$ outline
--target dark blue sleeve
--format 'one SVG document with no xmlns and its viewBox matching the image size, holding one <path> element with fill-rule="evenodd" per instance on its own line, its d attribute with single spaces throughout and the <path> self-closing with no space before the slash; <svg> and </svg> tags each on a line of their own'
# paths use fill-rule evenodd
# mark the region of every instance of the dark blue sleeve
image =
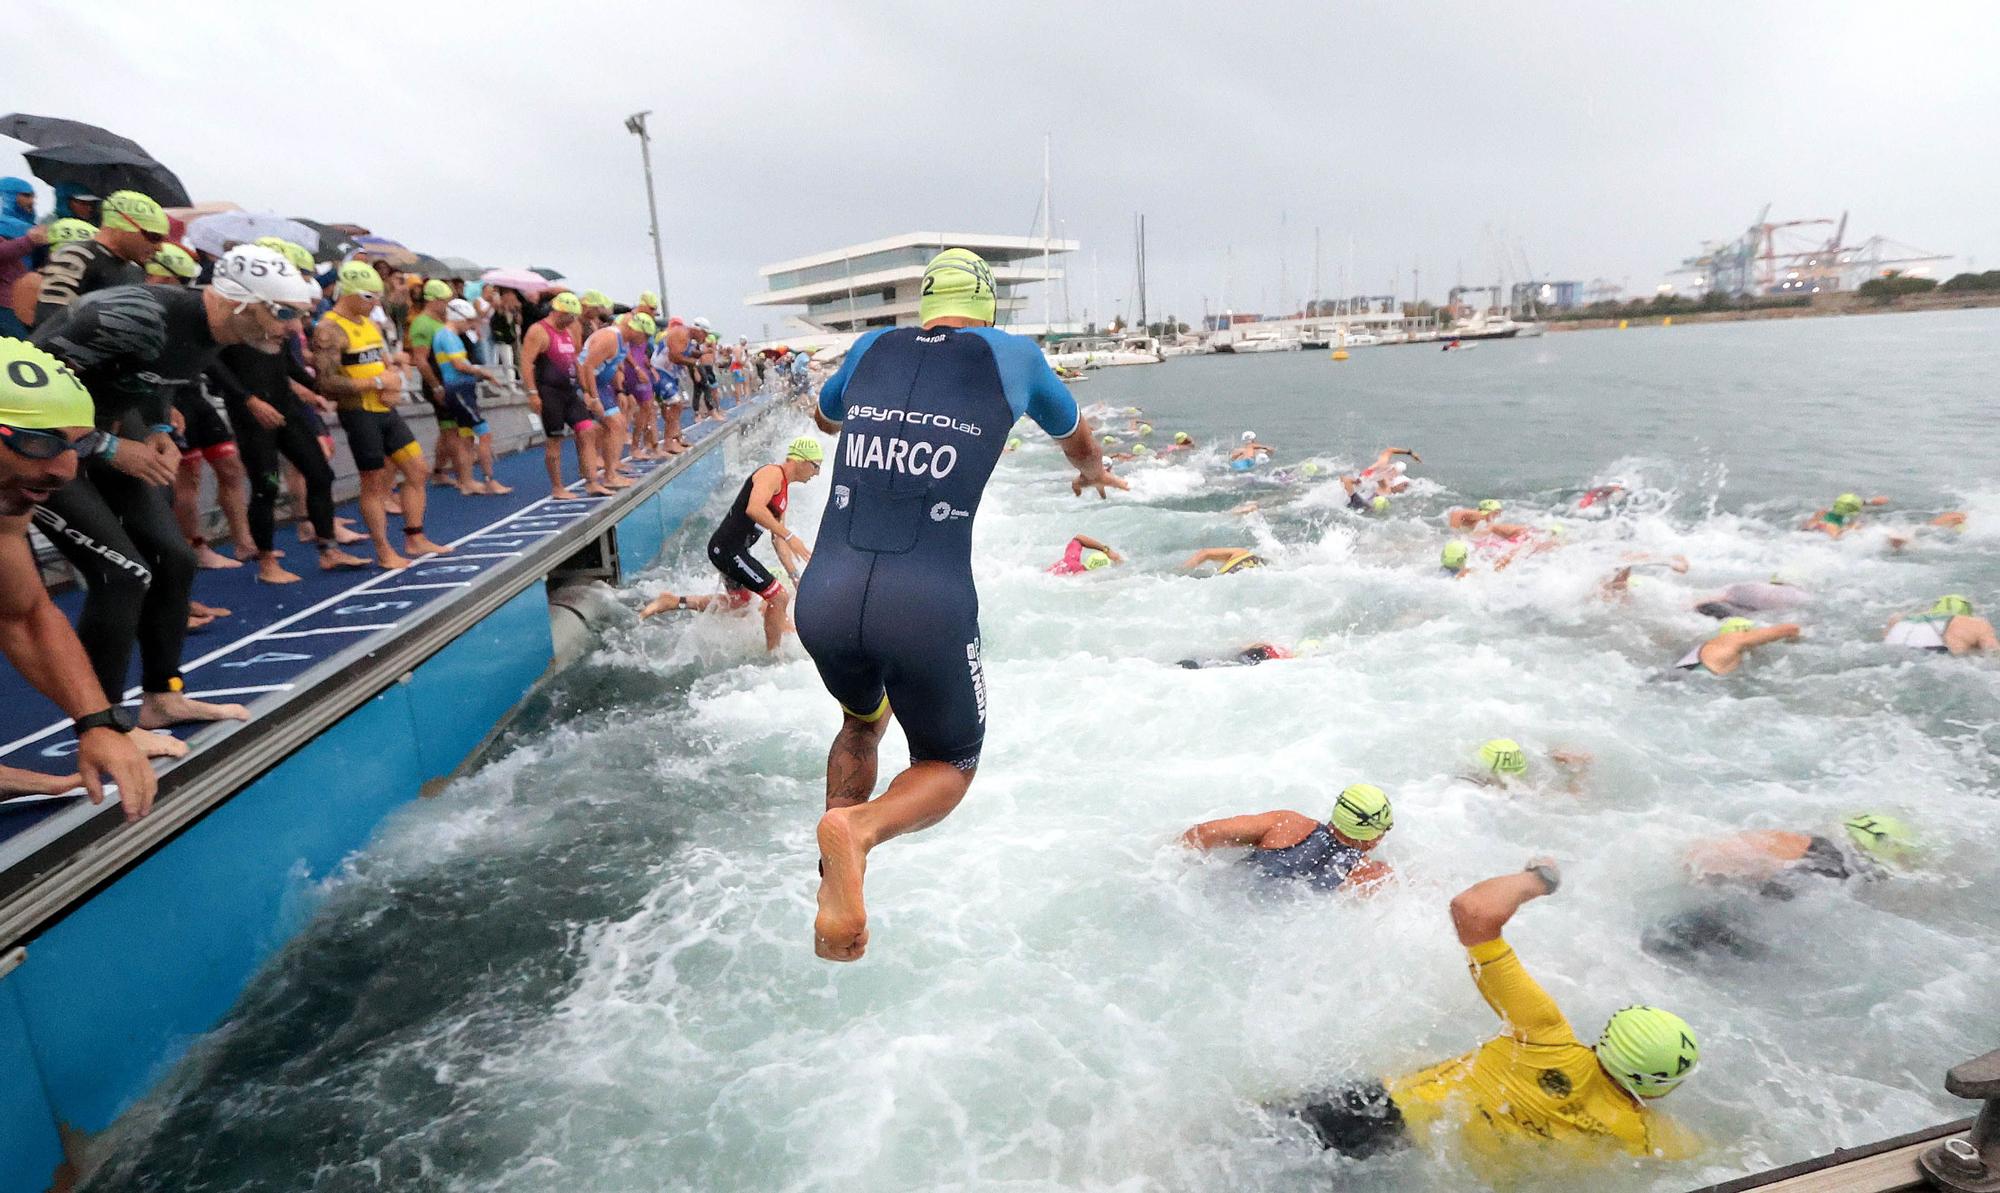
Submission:
<svg viewBox="0 0 2000 1193">
<path fill-rule="evenodd" d="M 986 339 L 992 349 L 1009 403 L 1016 417 L 1026 414 L 1051 436 L 1060 439 L 1074 432 L 1079 423 L 1079 410 L 1070 392 L 1049 366 L 1046 358 L 1034 341 L 993 328 L 974 328 L 969 331 Z"/>
<path fill-rule="evenodd" d="M 841 423 L 844 413 L 841 403 L 842 395 L 866 349 L 889 328 L 879 328 L 865 334 L 855 341 L 849 349 L 836 373 L 822 384 L 819 396 L 819 412 L 833 423 Z"/>
</svg>

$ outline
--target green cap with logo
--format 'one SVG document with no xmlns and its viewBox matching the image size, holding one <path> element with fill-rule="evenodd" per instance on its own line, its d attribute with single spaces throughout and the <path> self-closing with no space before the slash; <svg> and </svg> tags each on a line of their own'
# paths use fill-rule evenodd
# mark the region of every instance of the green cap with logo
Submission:
<svg viewBox="0 0 2000 1193">
<path fill-rule="evenodd" d="M 919 308 L 919 322 L 928 323 L 937 318 L 958 317 L 989 324 L 996 320 L 996 291 L 992 272 L 988 264 L 977 254 L 962 248 L 948 248 L 932 258 L 923 274 Z"/>
</svg>

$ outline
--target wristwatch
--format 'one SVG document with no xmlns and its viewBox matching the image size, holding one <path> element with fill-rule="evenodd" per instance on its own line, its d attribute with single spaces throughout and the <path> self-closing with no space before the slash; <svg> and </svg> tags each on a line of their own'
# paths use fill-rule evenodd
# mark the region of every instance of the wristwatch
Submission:
<svg viewBox="0 0 2000 1193">
<path fill-rule="evenodd" d="M 109 707 L 103 710 L 75 719 L 72 726 L 79 740 L 86 732 L 101 728 L 110 728 L 122 733 L 130 731 L 135 725 L 121 708 Z"/>
</svg>

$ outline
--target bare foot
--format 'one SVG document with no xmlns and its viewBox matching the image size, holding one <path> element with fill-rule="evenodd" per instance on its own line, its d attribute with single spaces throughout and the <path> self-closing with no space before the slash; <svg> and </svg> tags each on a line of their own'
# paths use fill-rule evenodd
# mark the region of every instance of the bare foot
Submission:
<svg viewBox="0 0 2000 1193">
<path fill-rule="evenodd" d="M 347 519 L 341 518 L 335 518 L 334 538 L 337 545 L 345 546 L 367 541 L 367 536 L 352 529 Z"/>
<path fill-rule="evenodd" d="M 868 940 L 863 890 L 867 851 L 857 842 L 850 820 L 851 808 L 828 809 L 817 825 L 817 837 L 824 869 L 818 894 L 818 910 L 814 927 L 815 953 L 823 959 L 852 962 L 864 954 Z"/>
<path fill-rule="evenodd" d="M 176 758 L 184 756 L 189 752 L 189 745 L 169 734 L 154 732 L 148 729 L 134 728 L 126 735 L 145 758 Z"/>
<path fill-rule="evenodd" d="M 365 567 L 368 563 L 365 559 L 334 548 L 329 548 L 320 552 L 319 563 L 321 570 L 330 570 Z"/>
<path fill-rule="evenodd" d="M 259 557 L 261 553 L 254 543 L 234 543 L 234 556 L 241 561 L 251 561 Z M 285 554 L 282 550 L 274 548 L 274 553 L 281 558 Z"/>
<path fill-rule="evenodd" d="M 190 613 L 199 616 L 204 616 L 212 618 L 227 617 L 233 615 L 229 609 L 204 605 L 202 602 L 190 600 Z"/>
<path fill-rule="evenodd" d="M 503 485 L 496 480 L 489 479 L 486 483 L 484 492 L 489 495 L 507 495 L 514 491 L 511 487 Z"/>
<path fill-rule="evenodd" d="M 463 496 L 471 496 L 484 495 L 485 489 L 481 486 L 474 484 L 462 484 L 457 487 L 457 492 Z"/>
<path fill-rule="evenodd" d="M 563 501 L 580 499 L 582 495 L 566 488 L 559 487 L 551 490 L 550 500 Z"/>
<path fill-rule="evenodd" d="M 411 561 L 402 555 L 391 550 L 378 549 L 376 553 L 376 562 L 378 566 L 386 570 L 397 570 L 411 567 Z"/>
<path fill-rule="evenodd" d="M 635 482 L 621 474 L 615 473 L 605 481 L 605 486 L 612 490 L 621 490 L 632 487 Z"/>
<path fill-rule="evenodd" d="M 242 561 L 225 557 L 208 546 L 204 545 L 194 550 L 198 568 L 216 570 L 238 568 L 243 566 Z"/>
<path fill-rule="evenodd" d="M 187 620 L 186 627 L 189 632 L 197 631 L 205 628 L 215 620 L 214 616 L 195 614 L 191 613 Z"/>
<path fill-rule="evenodd" d="M 385 500 L 385 508 L 386 512 L 400 517 L 403 513 L 402 503 L 399 498 L 395 496 L 392 496 Z"/>
<path fill-rule="evenodd" d="M 613 490 L 599 484 L 593 482 L 585 487 L 585 491 L 586 495 L 595 496 L 610 496 L 614 495 Z"/>
<path fill-rule="evenodd" d="M 142 694 L 138 722 L 142 729 L 158 729 L 177 724 L 229 720 L 247 721 L 250 717 L 249 709 L 242 704 L 219 704 L 196 700 L 181 692 L 147 693 Z"/>
<path fill-rule="evenodd" d="M 439 555 L 452 553 L 455 548 L 437 543 L 420 534 L 413 535 L 405 534 L 405 550 L 411 555 Z"/>
<path fill-rule="evenodd" d="M 269 584 L 290 584 L 300 582 L 301 577 L 285 569 L 274 553 L 259 560 L 257 580 Z"/>
</svg>

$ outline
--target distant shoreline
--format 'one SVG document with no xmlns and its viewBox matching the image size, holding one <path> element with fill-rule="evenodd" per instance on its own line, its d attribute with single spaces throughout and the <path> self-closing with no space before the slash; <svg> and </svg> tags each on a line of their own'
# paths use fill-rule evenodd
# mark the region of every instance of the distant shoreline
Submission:
<svg viewBox="0 0 2000 1193">
<path fill-rule="evenodd" d="M 1667 315 L 1642 314 L 1569 320 L 1550 320 L 1544 325 L 1549 333 L 1594 330 L 1617 329 L 1622 322 L 1627 328 L 1663 326 L 1669 319 L 1675 324 L 1774 320 L 1836 316 L 1915 312 L 2000 307 L 2000 292 L 1930 293 L 1900 296 L 1885 302 L 1848 293 L 1819 296 L 1810 306 L 1776 307 L 1742 310 L 1700 311 Z"/>
</svg>

